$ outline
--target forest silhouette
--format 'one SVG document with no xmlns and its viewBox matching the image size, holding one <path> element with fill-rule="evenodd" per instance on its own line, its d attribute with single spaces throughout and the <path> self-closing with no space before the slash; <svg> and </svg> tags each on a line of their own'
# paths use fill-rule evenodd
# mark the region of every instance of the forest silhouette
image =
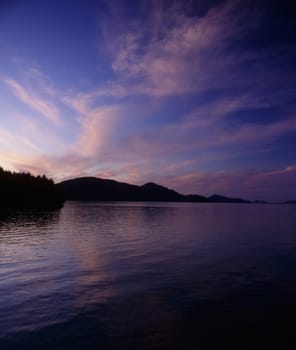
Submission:
<svg viewBox="0 0 296 350">
<path fill-rule="evenodd" d="M 19 173 L 7 171 L 0 167 L 0 209 L 52 209 L 62 208 L 64 200 L 62 195 L 58 186 L 54 184 L 53 180 L 47 178 L 45 175 L 41 176 L 34 176 L 29 173 Z"/>
</svg>

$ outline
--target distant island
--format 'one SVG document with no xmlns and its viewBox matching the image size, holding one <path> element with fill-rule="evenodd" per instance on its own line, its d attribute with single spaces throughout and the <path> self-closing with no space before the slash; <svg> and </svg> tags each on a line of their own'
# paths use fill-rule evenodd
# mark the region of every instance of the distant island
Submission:
<svg viewBox="0 0 296 350">
<path fill-rule="evenodd" d="M 215 203 L 251 203 L 250 201 L 239 198 L 231 198 L 215 194 L 209 197 L 207 197 L 195 194 L 188 195 L 184 195 L 160 185 L 151 182 L 147 183 L 142 186 L 132 185 L 127 183 L 119 182 L 114 180 L 104 179 L 93 177 L 82 177 L 64 181 L 58 184 L 59 187 L 64 196 L 65 200 L 78 201 L 138 201 L 149 202 L 153 201 L 164 202 L 192 202 Z"/>
<path fill-rule="evenodd" d="M 152 182 L 139 186 L 113 180 L 94 177 L 83 177 L 67 180 L 56 184 L 45 176 L 34 176 L 29 173 L 18 173 L 4 170 L 0 166 L 0 209 L 40 209 L 48 210 L 62 208 L 64 201 L 121 201 L 156 202 L 186 202 L 209 203 L 269 203 L 264 201 L 250 201 L 245 199 L 228 197 L 216 194 L 212 195 L 208 197 L 196 194 L 184 195 L 176 191 Z M 280 203 L 283 204 L 296 204 L 296 200 L 291 200 Z"/>
<path fill-rule="evenodd" d="M 63 205 L 64 199 L 59 187 L 52 180 L 47 178 L 44 176 L 34 176 L 28 173 L 17 173 L 3 170 L 0 166 L 0 209 L 43 209 L 48 210 L 61 208 Z"/>
</svg>

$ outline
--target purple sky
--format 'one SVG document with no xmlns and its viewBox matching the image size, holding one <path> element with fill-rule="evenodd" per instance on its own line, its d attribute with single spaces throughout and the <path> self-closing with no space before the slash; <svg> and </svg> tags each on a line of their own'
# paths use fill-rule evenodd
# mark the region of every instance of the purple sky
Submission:
<svg viewBox="0 0 296 350">
<path fill-rule="evenodd" d="M 252 199 L 279 200 L 296 199 L 296 71 L 295 6 L 289 0 L 167 1 L 158 0 L 128 1 L 75 0 L 27 1 L 0 1 L 0 165 L 6 169 L 28 171 L 37 174 L 45 174 L 57 181 L 79 176 L 92 175 L 138 184 L 153 181 L 185 193 L 208 195 L 215 193 Z"/>
</svg>

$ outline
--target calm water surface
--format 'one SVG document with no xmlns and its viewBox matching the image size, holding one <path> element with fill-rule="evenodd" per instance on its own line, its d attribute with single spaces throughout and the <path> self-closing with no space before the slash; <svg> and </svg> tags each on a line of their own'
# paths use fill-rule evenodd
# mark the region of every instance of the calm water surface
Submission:
<svg viewBox="0 0 296 350">
<path fill-rule="evenodd" d="M 264 205 L 160 203 L 109 203 L 67 202 L 62 210 L 56 212 L 3 214 L 0 218 L 0 349 L 227 349 L 231 348 L 242 349 L 267 348 L 275 344 L 286 349 L 295 349 L 296 303 L 296 205 Z"/>
</svg>

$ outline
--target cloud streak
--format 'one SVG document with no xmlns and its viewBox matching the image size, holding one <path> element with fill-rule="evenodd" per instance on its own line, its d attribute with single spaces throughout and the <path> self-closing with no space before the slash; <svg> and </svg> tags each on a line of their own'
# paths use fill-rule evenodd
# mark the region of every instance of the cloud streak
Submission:
<svg viewBox="0 0 296 350">
<path fill-rule="evenodd" d="M 172 187 L 185 190 L 188 193 L 192 193 L 192 188 L 197 194 L 210 195 L 215 193 L 222 194 L 226 194 L 230 196 L 246 198 L 252 200 L 259 200 L 282 201 L 296 199 L 296 191 L 295 187 L 296 179 L 296 165 L 291 165 L 284 168 L 269 170 L 258 170 L 227 172 L 206 173 L 198 172 L 188 174 L 170 179 L 169 182 Z"/>
<path fill-rule="evenodd" d="M 113 60 L 112 67 L 114 71 L 118 76 L 120 81 L 128 87 L 129 93 L 146 94 L 159 97 L 160 96 L 179 95 L 224 86 L 232 80 L 231 72 L 243 61 L 249 59 L 251 54 L 243 55 L 238 55 L 228 50 L 234 40 L 245 37 L 248 30 L 253 29 L 254 23 L 245 19 L 251 18 L 250 9 L 241 1 L 230 0 L 212 7 L 202 16 L 188 16 L 182 7 L 173 5 L 164 10 L 161 5 L 157 5 L 150 10 L 150 15 L 144 24 L 137 21 L 131 22 L 127 29 L 122 29 L 120 25 L 106 24 L 109 29 L 105 29 L 106 40 L 109 44 L 109 48 Z M 114 32 L 114 26 L 118 31 Z"/>
<path fill-rule="evenodd" d="M 26 88 L 19 83 L 15 80 L 6 78 L 3 81 L 10 90 L 17 98 L 44 117 L 49 121 L 56 126 L 61 126 L 62 120 L 58 110 L 55 105 L 31 90 Z"/>
<path fill-rule="evenodd" d="M 215 1 L 139 1 L 136 5 L 125 1 L 106 4 L 105 18 L 97 14 L 100 32 L 97 44 L 96 66 L 90 67 L 90 60 L 83 60 L 83 50 L 81 54 L 82 65 L 78 67 L 69 64 L 56 79 L 51 74 L 49 79 L 43 66 L 30 65 L 17 74 L 1 74 L 5 88 L 34 113 L 30 113 L 17 104 L 7 125 L 3 124 L 0 130 L 2 153 L 5 164 L 9 164 L 10 153 L 12 168 L 26 169 L 36 173 L 46 173 L 58 180 L 75 176 L 86 175 L 110 176 L 120 180 L 135 182 L 155 181 L 191 192 L 207 186 L 211 192 L 233 193 L 232 187 L 244 182 L 246 191 L 241 194 L 252 195 L 250 178 L 254 189 L 261 186 L 260 178 L 271 179 L 277 184 L 289 174 L 284 172 L 276 176 L 267 175 L 269 169 L 287 169 L 295 160 L 283 153 L 267 163 L 282 146 L 284 150 L 295 148 L 295 142 L 289 149 L 288 139 L 296 133 L 295 75 L 289 60 L 294 57 L 293 48 L 282 41 L 275 45 L 266 22 L 270 19 L 262 13 L 263 2 L 235 0 Z M 13 132 L 18 136 L 18 143 L 14 139 Z M 58 47 L 63 46 L 57 37 Z M 259 162 L 264 169 L 258 170 Z M 272 193 L 271 186 L 266 192 Z"/>
</svg>

